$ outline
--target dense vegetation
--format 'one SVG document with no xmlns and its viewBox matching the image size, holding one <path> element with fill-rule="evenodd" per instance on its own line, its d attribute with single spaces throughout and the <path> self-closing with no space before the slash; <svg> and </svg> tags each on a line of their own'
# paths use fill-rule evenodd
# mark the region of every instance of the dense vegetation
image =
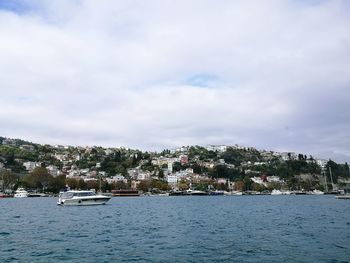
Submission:
<svg viewBox="0 0 350 263">
<path fill-rule="evenodd" d="M 285 187 L 292 189 L 322 189 L 324 185 L 322 179 L 325 174 L 328 184 L 332 181 L 341 185 L 343 181 L 350 178 L 348 163 L 342 164 L 329 160 L 323 171 L 312 156 L 308 157 L 302 154 L 295 156 L 289 154 L 286 160 L 277 155 L 264 153 L 253 148 L 245 148 L 229 147 L 224 151 L 218 151 L 208 150 L 204 147 L 198 146 L 187 147 L 185 152 L 173 152 L 166 150 L 160 153 L 154 153 L 122 148 L 112 148 L 92 147 L 88 148 L 41 145 L 19 140 L 10 140 L 10 143 L 5 143 L 6 138 L 0 137 L 0 179 L 3 189 L 15 189 L 20 185 L 30 189 L 44 191 L 57 192 L 67 184 L 74 188 L 88 189 L 92 188 L 105 190 L 130 188 L 130 183 L 120 182 L 109 184 L 104 180 L 96 181 L 88 181 L 66 178 L 68 171 L 75 169 L 94 171 L 98 174 L 103 171 L 105 178 L 119 174 L 130 180 L 128 171 L 135 168 L 148 172 L 152 175 L 152 179 L 140 182 L 138 186 L 139 190 L 152 189 L 168 190 L 169 186 L 164 180 L 168 163 L 157 165 L 151 161 L 161 158 L 172 160 L 172 172 L 184 171 L 189 168 L 193 169 L 193 173 L 204 176 L 200 182 L 193 182 L 192 186 L 201 189 L 213 187 L 217 189 L 225 189 L 230 181 L 235 183 L 237 189 L 246 190 L 265 190 L 262 186 L 252 182 L 251 178 L 257 176 L 276 176 L 285 181 Z M 29 173 L 24 166 L 25 162 L 36 162 L 41 164 Z M 60 176 L 52 176 L 48 170 L 48 166 L 53 166 L 62 171 Z M 178 187 L 183 188 L 189 187 L 188 181 L 182 179 Z M 182 154 L 188 157 L 187 162 L 181 162 L 179 158 Z M 220 184 L 215 181 L 220 178 L 227 179 L 227 183 Z M 274 189 L 282 186 L 271 184 Z"/>
</svg>

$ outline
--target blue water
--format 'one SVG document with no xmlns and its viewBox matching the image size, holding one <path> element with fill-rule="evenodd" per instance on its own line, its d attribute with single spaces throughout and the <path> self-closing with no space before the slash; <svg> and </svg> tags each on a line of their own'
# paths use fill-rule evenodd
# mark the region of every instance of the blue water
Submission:
<svg viewBox="0 0 350 263">
<path fill-rule="evenodd" d="M 337 200 L 331 196 L 199 196 L 197 197 L 153 197 L 113 198 L 107 205 L 90 207 L 57 207 L 55 198 L 0 199 L 0 262 L 219 262 L 350 262 L 350 200 Z"/>
</svg>

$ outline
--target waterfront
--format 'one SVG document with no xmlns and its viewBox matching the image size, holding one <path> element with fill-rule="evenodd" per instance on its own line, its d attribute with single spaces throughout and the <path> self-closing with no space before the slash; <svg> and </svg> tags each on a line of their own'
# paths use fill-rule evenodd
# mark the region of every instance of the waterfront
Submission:
<svg viewBox="0 0 350 263">
<path fill-rule="evenodd" d="M 0 244 L 0 262 L 218 262 L 348 262 L 350 255 L 350 202 L 336 199 L 332 196 L 206 196 L 202 197 L 151 197 L 113 198 L 107 205 L 91 207 L 56 207 L 56 198 L 10 199 L 0 200 L 1 217 Z"/>
</svg>

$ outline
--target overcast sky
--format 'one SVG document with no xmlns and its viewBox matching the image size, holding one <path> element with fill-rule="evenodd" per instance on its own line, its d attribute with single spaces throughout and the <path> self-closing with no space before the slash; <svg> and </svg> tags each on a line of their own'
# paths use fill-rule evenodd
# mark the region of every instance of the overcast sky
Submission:
<svg viewBox="0 0 350 263">
<path fill-rule="evenodd" d="M 350 161 L 350 1 L 284 0 L 259 1 L 207 0 L 168 1 L 164 0 L 117 1 L 37 0 L 0 0 L 0 136 L 24 139 L 39 143 L 139 148 L 143 150 L 158 150 L 185 145 L 235 144 L 279 151 L 294 151 L 339 161 Z"/>
</svg>

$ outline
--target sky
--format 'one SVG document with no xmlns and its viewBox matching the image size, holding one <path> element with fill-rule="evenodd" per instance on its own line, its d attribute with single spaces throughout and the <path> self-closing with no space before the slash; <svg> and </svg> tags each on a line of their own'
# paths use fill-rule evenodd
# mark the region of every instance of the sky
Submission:
<svg viewBox="0 0 350 263">
<path fill-rule="evenodd" d="M 85 0 L 0 0 L 0 136 L 23 139 L 38 143 L 88 146 L 127 147 L 152 151 L 179 147 L 184 145 L 235 144 L 277 151 L 290 151 L 343 162 L 350 161 L 350 1 L 342 0 L 325 1 L 317 0 L 219 0 L 151 0 L 147 1 L 137 0 Z"/>
</svg>

